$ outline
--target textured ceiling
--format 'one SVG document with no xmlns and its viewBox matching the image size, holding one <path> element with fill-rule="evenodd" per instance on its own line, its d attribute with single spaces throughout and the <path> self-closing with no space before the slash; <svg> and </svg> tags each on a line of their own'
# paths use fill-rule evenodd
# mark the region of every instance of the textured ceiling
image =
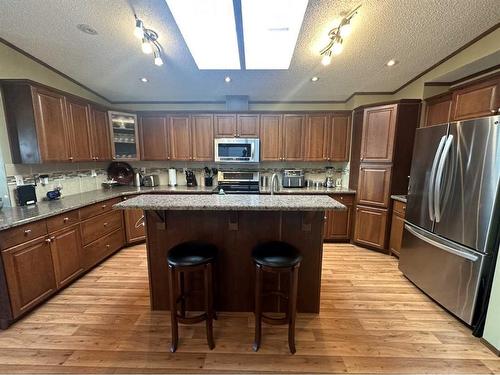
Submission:
<svg viewBox="0 0 500 375">
<path fill-rule="evenodd" d="M 392 91 L 496 24 L 500 19 L 500 0 L 439 0 L 310 0 L 289 71 L 199 71 L 182 38 L 164 0 L 0 0 L 0 37 L 22 49 L 113 101 L 210 101 L 223 100 L 225 95 L 249 95 L 251 101 L 319 101 L 344 100 L 354 92 Z M 344 52 L 327 67 L 321 66 L 318 51 L 331 22 L 360 3 L 362 7 L 351 34 L 344 44 Z M 150 56 L 142 54 L 138 40 L 133 36 L 134 10 L 147 26 L 157 31 L 166 56 L 165 63 L 162 67 L 153 66 Z M 78 31 L 76 24 L 89 24 L 99 32 L 98 36 L 91 36 Z M 401 62 L 390 69 L 384 65 L 391 57 Z M 223 79 L 228 74 L 234 79 L 229 85 Z M 320 80 L 315 83 L 310 82 L 311 76 L 319 76 Z M 140 76 L 151 80 L 145 84 L 139 81 Z"/>
</svg>

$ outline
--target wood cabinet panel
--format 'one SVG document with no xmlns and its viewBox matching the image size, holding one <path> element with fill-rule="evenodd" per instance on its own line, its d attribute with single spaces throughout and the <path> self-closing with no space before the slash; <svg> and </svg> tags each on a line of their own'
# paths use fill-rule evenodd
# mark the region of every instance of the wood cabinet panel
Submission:
<svg viewBox="0 0 500 375">
<path fill-rule="evenodd" d="M 349 189 L 357 190 L 358 188 L 359 171 L 361 152 L 361 147 L 363 127 L 364 110 L 357 110 L 353 111 L 352 120 L 352 140 L 350 161 L 349 184 Z"/>
<path fill-rule="evenodd" d="M 70 154 L 68 128 L 66 113 L 65 97 L 48 90 L 33 87 L 32 90 L 36 129 L 41 158 L 41 162 L 62 161 L 70 161 Z"/>
<path fill-rule="evenodd" d="M 72 161 L 89 161 L 93 160 L 91 150 L 90 117 L 89 109 L 87 103 L 70 99 L 66 99 L 66 103 L 68 122 L 68 130 L 70 150 L 70 155 L 69 159 Z"/>
<path fill-rule="evenodd" d="M 25 243 L 38 237 L 45 236 L 47 233 L 47 227 L 45 221 L 39 221 L 30 223 L 12 228 L 0 231 L 0 249 L 3 250 L 21 244 Z"/>
<path fill-rule="evenodd" d="M 190 119 L 188 115 L 184 116 L 173 116 L 169 117 L 169 142 L 170 156 L 171 160 L 191 160 L 192 156 L 190 137 Z"/>
<path fill-rule="evenodd" d="M 4 264 L 5 273 L 7 281 L 13 316 L 16 317 L 45 299 L 56 290 L 56 282 L 50 245 L 46 237 L 42 237 L 2 252 L 2 256 Z"/>
<path fill-rule="evenodd" d="M 47 229 L 49 233 L 55 232 L 55 231 L 66 228 L 79 223 L 79 214 L 78 210 L 74 210 L 63 214 L 51 217 L 46 220 Z"/>
<path fill-rule="evenodd" d="M 144 214 L 143 210 L 137 209 L 133 210 L 123 210 L 124 217 L 125 235 L 127 244 L 143 241 L 145 238 L 145 225 Z M 123 197 L 123 201 L 133 197 Z"/>
<path fill-rule="evenodd" d="M 393 212 L 391 223 L 391 230 L 389 244 L 389 248 L 392 254 L 399 257 L 401 248 L 404 229 L 404 221 L 405 217 L 406 205 L 402 202 L 394 201 Z"/>
<path fill-rule="evenodd" d="M 424 126 L 429 126 L 446 123 L 451 121 L 452 98 L 450 94 L 445 96 L 441 97 L 431 100 L 426 103 L 426 113 Z"/>
<path fill-rule="evenodd" d="M 81 221 L 97 215 L 107 212 L 111 211 L 113 205 L 120 202 L 122 200 L 119 198 L 115 198 L 102 202 L 101 202 L 84 207 L 79 210 L 80 217 Z"/>
<path fill-rule="evenodd" d="M 282 117 L 281 115 L 267 114 L 261 115 L 260 134 L 261 161 L 275 161 L 282 160 L 283 156 L 283 149 Z"/>
<path fill-rule="evenodd" d="M 213 115 L 209 114 L 205 115 L 191 115 L 192 155 L 193 160 L 200 161 L 214 161 L 214 136 Z"/>
<path fill-rule="evenodd" d="M 391 162 L 393 157 L 393 150 L 395 134 L 397 105 L 388 105 L 364 109 L 364 114 L 363 131 L 361 149 L 361 162 Z"/>
<path fill-rule="evenodd" d="M 327 141 L 328 128 L 330 119 L 329 115 L 325 115 L 308 115 L 306 118 L 304 134 L 305 135 L 304 142 L 304 160 L 309 161 L 321 161 L 327 159 L 327 149 L 329 145 Z"/>
<path fill-rule="evenodd" d="M 79 226 L 77 225 L 61 231 L 50 236 L 50 245 L 54 266 L 57 288 L 61 287 L 69 283 L 84 271 L 82 252 L 82 246 Z"/>
<path fill-rule="evenodd" d="M 353 195 L 332 195 L 331 197 L 337 200 L 346 206 L 348 210 L 342 211 L 332 210 L 325 213 L 326 218 L 324 232 L 324 240 L 349 240 L 351 237 L 351 231 L 353 212 Z"/>
<path fill-rule="evenodd" d="M 168 149 L 167 120 L 166 116 L 151 117 L 141 117 L 139 121 L 139 130 L 140 142 L 141 160 L 168 160 L 169 156 Z"/>
<path fill-rule="evenodd" d="M 303 147 L 305 115 L 294 115 L 288 114 L 283 116 L 283 154 L 284 160 L 291 161 L 304 159 L 304 153 Z"/>
<path fill-rule="evenodd" d="M 389 165 L 383 165 L 361 164 L 360 168 L 358 192 L 357 193 L 357 200 L 358 204 L 384 207 L 388 207 L 390 196 L 390 188 L 392 167 Z"/>
<path fill-rule="evenodd" d="M 93 160 L 100 161 L 105 161 L 112 160 L 112 150 L 110 136 L 110 128 L 108 122 L 108 117 L 106 111 L 91 107 L 90 111 L 91 115 L 90 127 L 91 141 L 91 147 Z"/>
<path fill-rule="evenodd" d="M 324 147 L 327 151 L 327 158 L 331 161 L 349 161 L 350 146 L 351 140 L 351 130 L 350 115 L 342 115 L 334 114 L 331 118 L 331 125 L 328 137 L 324 138 L 327 143 Z"/>
<path fill-rule="evenodd" d="M 230 114 L 222 115 L 218 114 L 214 116 L 215 128 L 215 137 L 237 137 L 237 128 L 236 115 L 233 114 L 229 115 Z"/>
<path fill-rule="evenodd" d="M 82 241 L 84 245 L 86 245 L 93 241 L 94 241 L 106 234 L 119 228 L 122 226 L 122 213 L 119 211 L 112 211 L 90 219 L 86 220 L 81 223 Z"/>
<path fill-rule="evenodd" d="M 461 89 L 454 91 L 453 96 L 453 120 L 462 120 L 491 115 L 497 112 L 500 106 L 500 100 L 498 91 L 500 88 L 500 78 L 495 79 L 480 83 Z"/>
<path fill-rule="evenodd" d="M 355 219 L 356 221 L 354 237 L 354 241 L 358 243 L 380 249 L 385 249 L 387 226 L 387 209 L 384 209 L 368 207 L 358 205 L 356 208 L 356 215 Z"/>
<path fill-rule="evenodd" d="M 260 123 L 259 115 L 255 114 L 244 114 L 237 116 L 237 136 L 244 138 L 259 138 L 259 121 Z"/>
<path fill-rule="evenodd" d="M 125 243 L 124 234 L 123 228 L 120 228 L 102 237 L 88 245 L 84 247 L 83 252 L 84 264 L 87 269 L 92 267 L 122 247 Z"/>
</svg>

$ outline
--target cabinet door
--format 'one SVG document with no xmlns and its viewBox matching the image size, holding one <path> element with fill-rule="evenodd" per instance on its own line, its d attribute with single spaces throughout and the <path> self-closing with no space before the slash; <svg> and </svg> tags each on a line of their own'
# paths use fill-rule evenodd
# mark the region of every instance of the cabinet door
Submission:
<svg viewBox="0 0 500 375">
<path fill-rule="evenodd" d="M 91 126 L 90 130 L 91 138 L 91 146 L 93 159 L 101 161 L 107 161 L 112 159 L 112 154 L 110 136 L 110 132 L 107 115 L 106 111 L 95 108 L 91 108 Z"/>
<path fill-rule="evenodd" d="M 438 98 L 431 100 L 426 103 L 426 113 L 425 122 L 424 126 L 429 126 L 446 123 L 451 121 L 451 114 L 452 102 L 451 95 L 446 95 L 446 96 Z"/>
<path fill-rule="evenodd" d="M 358 205 L 356 208 L 354 241 L 360 244 L 368 245 L 369 246 L 380 249 L 385 249 L 387 226 L 387 209 L 374 208 L 361 206 Z"/>
<path fill-rule="evenodd" d="M 349 157 L 351 137 L 350 115 L 338 115 L 334 114 L 331 118 L 330 136 L 325 138 L 326 143 L 327 142 L 326 148 L 328 151 L 328 160 L 333 161 L 349 161 Z"/>
<path fill-rule="evenodd" d="M 145 240 L 144 211 L 139 209 L 135 209 L 133 210 L 124 210 L 125 222 L 126 242 L 130 244 L 136 242 Z"/>
<path fill-rule="evenodd" d="M 365 109 L 364 114 L 363 131 L 361 149 L 361 161 L 370 162 L 392 162 L 395 132 L 397 105 L 383 106 Z"/>
<path fill-rule="evenodd" d="M 70 151 L 68 143 L 69 139 L 67 132 L 68 128 L 66 118 L 65 98 L 61 95 L 39 88 L 32 88 L 32 94 L 33 98 L 35 119 L 38 141 L 42 162 L 65 161 L 70 161 Z"/>
<path fill-rule="evenodd" d="M 303 149 L 304 129 L 305 115 L 283 115 L 283 154 L 284 160 L 292 161 L 297 160 L 303 160 L 303 156 L 304 152 Z"/>
<path fill-rule="evenodd" d="M 169 156 L 168 153 L 167 118 L 163 116 L 156 117 L 144 117 L 140 118 L 139 125 L 140 146 L 141 156 L 141 160 L 168 160 Z"/>
<path fill-rule="evenodd" d="M 361 145 L 363 129 L 364 110 L 357 110 L 353 111 L 352 118 L 352 139 L 351 150 L 350 163 L 349 184 L 349 188 L 356 190 L 358 189 L 359 171 L 361 151 Z"/>
<path fill-rule="evenodd" d="M 42 237 L 2 252 L 4 266 L 11 302 L 13 316 L 16 317 L 45 299 L 56 290 L 56 282 L 50 246 L 47 237 Z"/>
<path fill-rule="evenodd" d="M 93 160 L 91 152 L 90 117 L 88 105 L 83 102 L 66 99 L 68 120 L 68 128 L 70 151 L 70 161 L 89 161 Z"/>
<path fill-rule="evenodd" d="M 192 153 L 193 160 L 200 161 L 214 161 L 214 136 L 213 117 L 210 113 L 206 115 L 192 115 L 191 120 Z"/>
<path fill-rule="evenodd" d="M 64 230 L 50 236 L 52 256 L 54 262 L 54 266 L 57 286 L 61 287 L 72 281 L 74 279 L 84 270 L 82 247 L 79 225 L 77 225 L 65 230 Z"/>
<path fill-rule="evenodd" d="M 491 115 L 497 112 L 500 105 L 499 101 L 500 101 L 498 90 L 500 89 L 500 78 L 498 78 L 493 80 L 476 84 L 466 88 L 453 92 L 453 120 L 462 120 Z"/>
<path fill-rule="evenodd" d="M 329 119 L 329 115 L 308 115 L 306 118 L 305 128 L 304 135 L 305 133 L 304 144 L 304 160 L 311 161 L 321 161 L 327 159 L 327 152 L 328 142 L 326 142 Z"/>
<path fill-rule="evenodd" d="M 393 212 L 391 226 L 391 230 L 389 246 L 391 253 L 399 257 L 401 247 L 404 228 L 404 218 L 395 212 Z"/>
<path fill-rule="evenodd" d="M 215 127 L 215 137 L 237 137 L 237 128 L 236 115 L 231 115 L 214 115 Z"/>
<path fill-rule="evenodd" d="M 171 160 L 191 160 L 192 156 L 190 137 L 190 123 L 189 116 L 175 116 L 169 117 L 169 142 L 170 154 Z"/>
<path fill-rule="evenodd" d="M 390 191 L 391 173 L 392 169 L 390 165 L 379 165 L 363 164 L 360 167 L 359 182 L 357 197 L 358 204 L 384 207 L 388 207 L 390 196 Z"/>
<path fill-rule="evenodd" d="M 282 125 L 282 115 L 261 114 L 260 136 L 261 161 L 275 161 L 283 159 L 282 140 L 283 142 Z"/>
<path fill-rule="evenodd" d="M 244 138 L 259 138 L 259 115 L 254 115 L 246 114 L 244 115 L 237 115 L 237 136 Z"/>
<path fill-rule="evenodd" d="M 325 233 L 324 238 L 328 240 L 346 240 L 350 239 L 350 232 L 352 216 L 352 211 L 353 207 L 350 205 L 346 205 L 347 210 L 343 211 L 331 210 L 333 211 L 327 211 L 326 214 Z"/>
</svg>

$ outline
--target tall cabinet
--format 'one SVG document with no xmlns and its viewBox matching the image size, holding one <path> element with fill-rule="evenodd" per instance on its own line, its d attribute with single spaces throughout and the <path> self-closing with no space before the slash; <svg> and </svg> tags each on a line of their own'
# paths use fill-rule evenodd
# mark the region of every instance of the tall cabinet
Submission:
<svg viewBox="0 0 500 375">
<path fill-rule="evenodd" d="M 359 166 L 357 180 L 351 185 L 357 185 L 357 193 L 355 217 L 354 241 L 359 244 L 382 250 L 387 249 L 390 214 L 390 194 L 407 194 L 408 183 L 415 131 L 418 126 L 421 105 L 420 101 L 408 100 L 386 105 L 364 108 L 362 126 L 357 133 L 359 148 Z M 360 122 L 360 113 L 358 109 L 354 114 L 354 121 Z"/>
</svg>

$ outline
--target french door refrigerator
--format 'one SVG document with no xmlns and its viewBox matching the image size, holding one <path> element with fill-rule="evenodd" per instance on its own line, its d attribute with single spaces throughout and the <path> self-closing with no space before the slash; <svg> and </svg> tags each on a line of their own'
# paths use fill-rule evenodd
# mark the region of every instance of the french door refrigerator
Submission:
<svg viewBox="0 0 500 375">
<path fill-rule="evenodd" d="M 496 254 L 499 242 L 500 204 L 499 182 L 500 178 L 500 116 L 488 117 L 417 129 L 411 171 L 403 239 L 399 267 L 406 277 L 432 298 L 467 324 L 474 326 L 479 320 L 480 308 L 483 304 L 491 275 L 492 261 Z"/>
</svg>

